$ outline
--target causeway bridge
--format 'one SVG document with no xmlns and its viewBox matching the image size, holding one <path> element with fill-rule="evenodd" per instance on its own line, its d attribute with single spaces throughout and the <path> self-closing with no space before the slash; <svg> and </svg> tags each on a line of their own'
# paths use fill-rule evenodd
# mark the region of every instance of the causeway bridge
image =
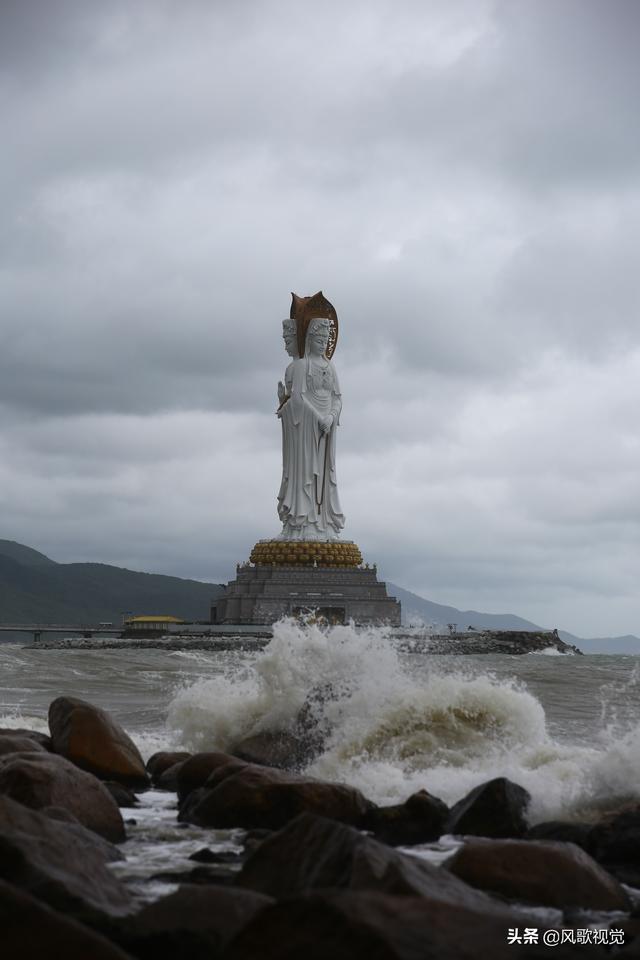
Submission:
<svg viewBox="0 0 640 960">
<path fill-rule="evenodd" d="M 101 634 L 110 636 L 119 635 L 123 632 L 124 626 L 120 624 L 109 624 L 105 623 L 95 624 L 68 624 L 46 623 L 1 623 L 0 628 L 0 633 L 26 633 L 32 635 L 34 642 L 38 642 L 44 634 L 76 634 L 88 638 Z"/>
</svg>

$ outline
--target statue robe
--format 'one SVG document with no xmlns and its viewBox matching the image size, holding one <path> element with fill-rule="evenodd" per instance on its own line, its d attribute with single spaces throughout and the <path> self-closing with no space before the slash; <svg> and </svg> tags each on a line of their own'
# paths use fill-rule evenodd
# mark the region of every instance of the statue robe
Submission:
<svg viewBox="0 0 640 960">
<path fill-rule="evenodd" d="M 278 496 L 278 512 L 283 525 L 281 539 L 318 540 L 332 540 L 337 538 L 345 522 L 339 500 L 336 476 L 336 435 L 342 398 L 334 365 L 329 361 L 324 369 L 315 368 L 309 356 L 292 361 L 285 374 L 285 385 L 289 398 L 281 409 L 283 440 L 283 469 L 281 486 Z M 331 413 L 335 419 L 329 431 L 321 431 L 319 421 Z"/>
</svg>

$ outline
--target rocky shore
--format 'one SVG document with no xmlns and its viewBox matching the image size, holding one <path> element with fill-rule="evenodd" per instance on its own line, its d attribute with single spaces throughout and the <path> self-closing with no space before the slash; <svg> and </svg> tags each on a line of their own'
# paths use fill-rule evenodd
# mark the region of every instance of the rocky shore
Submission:
<svg viewBox="0 0 640 960">
<path fill-rule="evenodd" d="M 0 903 L 3 956 L 18 958 L 202 960 L 321 960 L 449 958 L 547 956 L 542 931 L 557 931 L 556 957 L 583 956 L 587 942 L 590 957 L 640 957 L 640 803 L 611 812 L 596 822 L 554 822 L 528 825 L 528 791 L 502 776 L 480 785 L 449 808 L 425 786 L 400 804 L 380 807 L 351 786 L 313 779 L 301 772 L 319 742 L 303 711 L 297 732 L 258 736 L 228 752 L 159 752 L 144 763 L 136 745 L 110 715 L 85 701 L 61 696 L 49 706 L 49 736 L 26 729 L 0 729 Z M 144 905 L 120 877 L 123 844 L 145 791 L 164 791 L 176 833 L 197 827 L 207 842 L 189 857 L 190 869 L 176 871 L 168 849 L 162 875 L 174 890 Z M 235 845 L 221 854 L 220 838 L 231 829 Z M 440 850 L 439 864 L 424 854 Z"/>
<path fill-rule="evenodd" d="M 532 653 L 555 651 L 561 654 L 582 654 L 578 648 L 561 640 L 555 631 L 472 631 L 457 633 L 439 634 L 415 628 L 390 631 L 390 637 L 409 652 L 413 650 L 436 655 L 469 655 L 494 654 L 521 655 Z M 119 649 L 127 648 L 146 649 L 218 651 L 231 650 L 256 650 L 266 647 L 272 636 L 270 631 L 262 631 L 255 634 L 228 635 L 215 637 L 195 634 L 187 635 L 170 635 L 154 638 L 51 637 L 25 646 L 35 649 Z"/>
</svg>

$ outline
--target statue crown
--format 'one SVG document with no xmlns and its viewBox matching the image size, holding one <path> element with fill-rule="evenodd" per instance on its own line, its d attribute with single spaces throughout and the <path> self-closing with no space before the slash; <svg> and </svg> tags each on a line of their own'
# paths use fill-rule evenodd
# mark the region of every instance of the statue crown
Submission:
<svg viewBox="0 0 640 960">
<path fill-rule="evenodd" d="M 320 290 L 319 292 L 311 296 L 301 297 L 292 292 L 292 302 L 290 310 L 290 318 L 295 321 L 297 330 L 298 352 L 300 357 L 305 356 L 305 349 L 307 330 L 312 319 L 328 319 L 330 324 L 329 341 L 326 352 L 328 360 L 332 357 L 336 347 L 339 328 L 336 310 Z"/>
</svg>

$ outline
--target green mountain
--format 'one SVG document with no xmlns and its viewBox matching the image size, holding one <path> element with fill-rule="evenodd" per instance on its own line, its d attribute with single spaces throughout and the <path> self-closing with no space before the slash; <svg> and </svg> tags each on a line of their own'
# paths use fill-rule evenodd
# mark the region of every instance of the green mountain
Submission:
<svg viewBox="0 0 640 960">
<path fill-rule="evenodd" d="M 491 614 L 470 610 L 462 611 L 453 607 L 435 603 L 403 589 L 392 583 L 387 583 L 388 593 L 401 602 L 403 623 L 407 624 L 411 623 L 444 626 L 453 622 L 459 631 L 464 631 L 470 626 L 476 629 L 508 630 L 515 631 L 539 631 L 543 628 L 527 620 L 512 614 Z"/>
<path fill-rule="evenodd" d="M 12 541 L 0 540 L 0 623 L 48 622 L 53 623 L 97 623 L 107 621 L 119 623 L 124 612 L 135 614 L 169 614 L 188 620 L 208 620 L 211 602 L 223 590 L 220 585 L 154 574 L 143 573 L 98 563 L 80 563 L 60 564 L 30 548 Z"/>
<path fill-rule="evenodd" d="M 140 572 L 98 563 L 57 563 L 38 551 L 14 541 L 0 540 L 0 623 L 78 623 L 96 624 L 102 622 L 120 623 L 124 612 L 132 614 L 169 614 L 188 620 L 209 620 L 211 601 L 222 593 L 222 585 Z M 421 621 L 428 625 L 456 624 L 460 631 L 468 628 L 503 630 L 541 630 L 538 625 L 512 614 L 492 614 L 460 609 L 432 602 L 388 582 L 388 591 L 402 603 L 403 623 Z M 560 638 L 590 653 L 640 653 L 640 638 L 633 636 L 584 640 L 560 629 Z M 0 633 L 0 640 L 24 640 L 24 635 Z"/>
</svg>

